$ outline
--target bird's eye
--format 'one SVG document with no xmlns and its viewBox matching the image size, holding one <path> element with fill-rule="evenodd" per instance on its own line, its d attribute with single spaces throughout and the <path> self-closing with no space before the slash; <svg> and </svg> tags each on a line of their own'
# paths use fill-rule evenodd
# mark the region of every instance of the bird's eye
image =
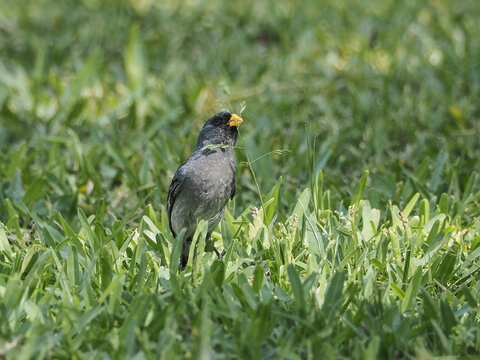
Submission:
<svg viewBox="0 0 480 360">
<path fill-rule="evenodd" d="M 223 124 L 224 123 L 224 119 L 222 117 L 219 117 L 215 118 L 213 123 L 214 123 L 215 126 L 219 126 Z"/>
</svg>

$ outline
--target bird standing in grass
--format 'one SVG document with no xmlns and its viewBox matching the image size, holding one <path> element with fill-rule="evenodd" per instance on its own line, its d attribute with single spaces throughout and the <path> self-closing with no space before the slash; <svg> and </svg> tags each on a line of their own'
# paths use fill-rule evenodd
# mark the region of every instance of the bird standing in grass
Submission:
<svg viewBox="0 0 480 360">
<path fill-rule="evenodd" d="M 176 171 L 169 189 L 167 204 L 167 213 L 172 234 L 176 236 L 184 227 L 186 230 L 180 262 L 181 269 L 184 269 L 187 263 L 190 246 L 199 220 L 208 220 L 207 242 L 220 221 L 227 203 L 235 195 L 236 169 L 234 148 L 238 135 L 237 127 L 244 121 L 238 115 L 227 112 L 221 112 L 210 118 L 204 125 L 199 135 L 195 150 L 188 160 Z M 216 254 L 220 255 L 215 248 Z"/>
</svg>

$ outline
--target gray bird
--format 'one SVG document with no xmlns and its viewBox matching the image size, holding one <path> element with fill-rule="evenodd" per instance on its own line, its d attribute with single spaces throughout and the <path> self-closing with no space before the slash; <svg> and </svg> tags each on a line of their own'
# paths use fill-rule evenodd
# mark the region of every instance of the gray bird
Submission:
<svg viewBox="0 0 480 360">
<path fill-rule="evenodd" d="M 227 112 L 220 112 L 209 119 L 204 125 L 199 135 L 196 147 L 193 153 L 185 163 L 176 171 L 169 189 L 166 209 L 172 234 L 176 236 L 184 227 L 186 230 L 180 262 L 181 269 L 184 269 L 187 263 L 190 246 L 199 220 L 208 220 L 207 242 L 220 221 L 227 203 L 235 195 L 236 173 L 234 146 L 238 136 L 237 128 L 243 121 L 238 115 Z M 214 248 L 218 256 L 218 251 Z"/>
</svg>

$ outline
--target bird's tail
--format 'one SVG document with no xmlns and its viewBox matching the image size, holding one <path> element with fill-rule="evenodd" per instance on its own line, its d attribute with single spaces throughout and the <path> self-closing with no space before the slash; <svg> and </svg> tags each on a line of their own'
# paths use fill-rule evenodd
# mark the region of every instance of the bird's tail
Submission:
<svg viewBox="0 0 480 360">
<path fill-rule="evenodd" d="M 192 243 L 192 238 L 186 238 L 183 243 L 182 252 L 180 259 L 180 270 L 184 270 L 187 264 L 188 260 L 189 253 L 190 249 L 191 241 Z"/>
</svg>

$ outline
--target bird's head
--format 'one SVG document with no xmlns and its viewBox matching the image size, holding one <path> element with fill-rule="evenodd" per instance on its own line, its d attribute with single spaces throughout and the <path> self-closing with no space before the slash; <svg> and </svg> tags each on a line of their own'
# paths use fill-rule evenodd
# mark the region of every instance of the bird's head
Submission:
<svg viewBox="0 0 480 360">
<path fill-rule="evenodd" d="M 228 112 L 220 112 L 209 119 L 204 125 L 200 133 L 197 144 L 196 149 L 202 148 L 209 145 L 223 145 L 234 146 L 238 136 L 238 132 L 237 128 L 243 121 L 241 117 L 235 114 Z"/>
</svg>

